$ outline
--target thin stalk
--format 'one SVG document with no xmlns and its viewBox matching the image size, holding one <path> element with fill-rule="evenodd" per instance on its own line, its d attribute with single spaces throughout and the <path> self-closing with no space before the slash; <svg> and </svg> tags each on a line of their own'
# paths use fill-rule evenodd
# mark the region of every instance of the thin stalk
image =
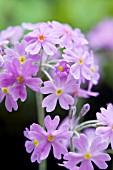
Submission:
<svg viewBox="0 0 113 170">
<path fill-rule="evenodd" d="M 42 109 L 42 105 L 43 95 L 40 93 L 36 93 L 36 98 L 37 112 L 38 124 L 42 126 L 43 127 L 44 127 L 44 123 L 42 122 L 44 122 L 45 114 L 43 107 Z M 39 170 L 47 170 L 47 160 L 43 160 L 39 165 Z"/>
</svg>

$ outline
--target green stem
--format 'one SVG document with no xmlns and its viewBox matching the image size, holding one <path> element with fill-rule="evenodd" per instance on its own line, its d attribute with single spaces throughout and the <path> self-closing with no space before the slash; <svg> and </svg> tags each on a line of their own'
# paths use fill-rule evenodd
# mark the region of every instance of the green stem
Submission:
<svg viewBox="0 0 113 170">
<path fill-rule="evenodd" d="M 44 129 L 44 124 L 43 121 L 44 123 L 45 113 L 43 107 L 42 109 L 42 105 L 43 95 L 41 93 L 37 93 L 36 91 L 36 98 L 37 112 L 38 124 L 41 125 Z M 47 160 L 43 160 L 39 165 L 39 170 L 47 170 Z"/>
</svg>

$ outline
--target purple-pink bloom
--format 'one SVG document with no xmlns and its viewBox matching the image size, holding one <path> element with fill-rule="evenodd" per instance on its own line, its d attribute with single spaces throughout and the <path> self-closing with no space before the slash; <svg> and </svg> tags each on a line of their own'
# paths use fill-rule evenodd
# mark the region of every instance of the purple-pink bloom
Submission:
<svg viewBox="0 0 113 170">
<path fill-rule="evenodd" d="M 10 26 L 6 28 L 6 30 L 1 31 L 0 34 L 0 45 L 6 45 L 10 43 L 10 44 L 14 44 L 14 43 L 19 41 L 20 39 L 21 37 L 22 39 L 23 33 L 23 28 L 20 26 Z"/>
<path fill-rule="evenodd" d="M 52 120 L 50 116 L 46 116 L 44 120 L 44 124 L 47 130 L 45 130 L 39 125 L 34 123 L 30 126 L 30 130 L 28 129 L 27 128 L 24 132 L 25 138 L 26 136 L 29 140 L 28 139 L 25 143 L 26 151 L 29 153 L 31 153 L 32 151 L 31 160 L 33 162 L 37 161 L 39 163 L 43 160 L 47 158 L 50 152 L 52 146 L 53 150 L 53 153 L 55 158 L 59 159 L 63 158 L 61 156 L 67 153 L 68 153 L 68 151 L 66 147 L 63 143 L 65 140 L 69 141 L 72 135 L 72 133 L 73 132 L 69 131 L 69 124 L 66 124 L 59 129 L 57 129 L 58 126 L 60 121 L 60 117 L 59 116 L 55 116 L 53 120 Z"/>
<path fill-rule="evenodd" d="M 101 49 L 108 50 L 112 50 L 113 48 L 113 30 L 112 32 L 113 28 L 113 19 L 111 18 L 108 18 L 104 19 L 101 21 L 88 33 L 87 38 L 89 42 L 90 46 L 96 50 L 103 50 Z"/>
<path fill-rule="evenodd" d="M 61 107 L 62 108 L 66 110 L 68 110 L 70 105 L 73 105 L 74 103 L 74 98 L 72 97 L 72 93 L 77 90 L 78 90 L 79 86 L 76 82 L 74 78 L 73 80 L 73 77 L 68 79 L 67 76 L 65 76 L 61 77 L 57 75 L 55 76 L 53 81 L 45 81 L 44 83 L 44 87 L 41 87 L 41 93 L 44 94 L 49 94 L 48 96 L 44 98 L 42 102 L 42 106 L 43 108 L 46 107 L 46 111 L 49 112 L 53 111 L 55 109 L 57 102 L 58 100 Z"/>
<path fill-rule="evenodd" d="M 82 49 L 84 48 L 75 48 L 72 50 L 68 49 L 64 50 L 64 54 L 62 55 L 64 59 L 68 62 L 72 64 L 70 68 L 70 72 L 75 79 L 77 79 L 82 80 L 80 79 L 84 78 L 88 80 L 91 80 L 91 72 L 90 67 L 92 63 L 92 58 L 89 53 L 88 51 L 84 50 Z"/>
<path fill-rule="evenodd" d="M 23 64 L 27 59 L 31 59 L 32 63 L 33 62 L 37 61 L 36 62 L 40 61 L 41 57 L 40 55 L 36 54 L 37 55 L 32 55 L 26 52 L 25 49 L 27 46 L 27 42 L 24 40 L 22 40 L 20 44 L 19 42 L 15 43 L 15 44 L 13 49 L 9 48 L 8 47 L 5 51 L 4 60 L 8 60 L 11 61 L 13 57 L 14 58 L 15 57 L 19 59 L 20 63 Z"/>
<path fill-rule="evenodd" d="M 72 49 L 75 45 L 78 46 L 80 46 L 88 44 L 87 40 L 86 40 L 84 35 L 81 33 L 80 29 L 73 29 L 70 25 L 66 24 L 63 24 L 56 21 L 51 21 L 53 22 L 48 22 L 50 26 L 60 34 L 60 40 L 61 40 L 59 45 L 60 45 L 61 48 L 68 48 Z"/>
<path fill-rule="evenodd" d="M 101 126 L 96 129 L 96 133 L 97 135 L 101 135 L 104 139 L 111 142 L 111 146 L 113 150 L 113 106 L 110 102 L 107 106 L 107 109 L 103 108 L 103 107 L 99 110 L 101 110 L 101 113 L 97 112 L 99 113 L 96 114 L 97 118 L 102 125 L 103 126 Z"/>
<path fill-rule="evenodd" d="M 59 39 L 59 34 L 53 30 L 53 29 L 49 27 L 47 23 L 43 23 L 39 25 L 39 27 L 32 32 L 31 32 L 24 36 L 25 40 L 28 44 L 25 50 L 29 53 L 33 55 L 33 54 L 37 54 L 39 53 L 42 48 L 46 54 L 50 55 L 54 55 L 57 51 L 57 47 L 54 45 L 59 44 L 60 40 Z"/>
<path fill-rule="evenodd" d="M 54 67 L 55 74 L 56 74 L 62 77 L 63 76 L 67 75 L 68 76 L 70 69 L 70 68 L 69 64 L 65 61 L 59 61 Z"/>
<path fill-rule="evenodd" d="M 10 112 L 12 112 L 12 109 L 17 110 L 18 108 L 17 102 L 15 101 L 11 93 L 10 87 L 5 88 L 7 87 L 1 87 L 0 90 L 0 104 L 2 102 L 5 97 L 5 105 L 6 109 Z"/>
<path fill-rule="evenodd" d="M 17 58 L 13 58 L 12 62 L 8 61 L 5 62 L 5 72 L 0 74 L 1 80 L 1 84 L 4 88 L 5 87 L 11 86 L 11 90 L 14 100 L 18 100 L 19 97 L 22 100 L 20 101 L 25 101 L 27 96 L 26 90 L 26 86 L 27 86 L 33 90 L 39 92 L 40 88 L 40 84 L 42 84 L 42 80 L 39 78 L 33 78 L 32 76 L 36 75 L 38 70 L 38 66 L 36 64 L 32 64 L 32 61 L 31 63 L 30 59 L 25 62 L 21 65 L 18 59 Z"/>
<path fill-rule="evenodd" d="M 104 169 L 105 169 L 109 166 L 106 163 L 106 161 L 110 161 L 111 160 L 110 156 L 106 153 L 104 153 L 104 151 L 108 146 L 107 142 L 102 142 L 100 137 L 96 137 L 92 142 L 92 143 L 89 144 L 87 136 L 83 134 L 81 134 L 80 137 L 74 137 L 73 140 L 73 144 L 74 146 L 77 150 L 77 152 L 69 152 L 68 154 L 64 155 L 64 159 L 67 161 L 64 161 L 64 166 L 69 169 L 72 170 L 81 162 L 79 170 L 94 170 L 94 168 L 92 162 L 98 166 L 96 167 L 98 167 L 103 170 Z"/>
</svg>

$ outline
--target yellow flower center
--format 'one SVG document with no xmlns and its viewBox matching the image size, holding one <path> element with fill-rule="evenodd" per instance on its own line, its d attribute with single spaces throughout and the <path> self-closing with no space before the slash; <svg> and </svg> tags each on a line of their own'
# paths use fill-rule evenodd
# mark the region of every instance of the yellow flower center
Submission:
<svg viewBox="0 0 113 170">
<path fill-rule="evenodd" d="M 58 69 L 61 73 L 63 71 L 63 67 L 62 66 L 58 66 Z"/>
<path fill-rule="evenodd" d="M 57 91 L 56 89 L 56 95 L 58 96 L 62 94 L 63 90 L 62 89 L 58 89 Z"/>
<path fill-rule="evenodd" d="M 89 153 L 86 153 L 84 156 L 85 159 L 87 160 L 91 158 L 93 156 Z"/>
<path fill-rule="evenodd" d="M 94 67 L 93 67 L 90 68 L 93 74 L 95 71 Z"/>
<path fill-rule="evenodd" d="M 39 143 L 38 140 L 35 139 L 33 142 L 35 146 L 38 146 Z"/>
<path fill-rule="evenodd" d="M 22 55 L 19 59 L 20 63 L 23 64 L 26 60 L 27 59 L 23 56 Z"/>
<path fill-rule="evenodd" d="M 47 138 L 49 142 L 50 140 L 50 142 L 54 141 L 54 136 L 53 135 L 49 135 Z"/>
<path fill-rule="evenodd" d="M 83 59 L 81 57 L 79 60 L 79 64 L 83 64 Z"/>
<path fill-rule="evenodd" d="M 43 35 L 39 35 L 41 36 L 38 36 L 38 40 L 41 42 L 42 42 L 46 39 L 45 38 Z"/>
<path fill-rule="evenodd" d="M 4 87 L 0 89 L 2 90 L 2 92 L 6 94 L 10 91 L 6 88 Z"/>
<path fill-rule="evenodd" d="M 22 83 L 24 80 L 25 79 L 21 76 L 20 76 L 18 77 L 17 78 L 17 82 Z"/>
</svg>

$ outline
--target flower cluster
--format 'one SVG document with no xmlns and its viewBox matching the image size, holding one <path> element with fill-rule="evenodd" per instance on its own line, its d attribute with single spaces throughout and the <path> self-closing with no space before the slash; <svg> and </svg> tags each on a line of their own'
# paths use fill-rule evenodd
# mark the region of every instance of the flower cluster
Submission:
<svg viewBox="0 0 113 170">
<path fill-rule="evenodd" d="M 8 28 L 0 33 L 0 101 L 1 103 L 5 97 L 5 107 L 10 113 L 14 108 L 15 112 L 18 108 L 18 100 L 25 102 L 27 95 L 27 87 L 34 91 L 35 91 L 38 96 L 40 94 L 44 96 L 41 107 L 47 111 L 45 112 L 50 112 L 54 111 L 58 104 L 63 110 L 69 110 L 69 116 L 60 125 L 60 117 L 56 115 L 53 119 L 48 115 L 44 118 L 44 124 L 46 129 L 43 129 L 38 123 L 33 123 L 29 128 L 25 128 L 24 135 L 27 139 L 25 146 L 27 152 L 31 154 L 31 161 L 40 163 L 47 158 L 50 152 L 51 148 L 53 148 L 53 154 L 56 159 L 62 159 L 62 155 L 64 160 L 63 164 L 58 164 L 72 170 L 94 170 L 92 162 L 93 162 L 101 169 L 106 169 L 107 167 L 106 161 L 110 160 L 109 154 L 105 153 L 110 141 L 113 149 L 112 133 L 113 127 L 112 119 L 109 122 L 110 115 L 113 109 L 112 104 L 109 104 L 107 110 L 101 108 L 102 114 L 97 112 L 97 120 L 94 120 L 87 122 L 80 123 L 81 118 L 88 112 L 90 108 L 89 104 L 84 105 L 79 114 L 76 115 L 76 106 L 79 98 L 87 98 L 91 96 L 95 97 L 99 95 L 99 93 L 92 90 L 93 86 L 98 84 L 99 78 L 100 78 L 98 65 L 96 64 L 94 55 L 84 34 L 77 28 L 73 28 L 69 25 L 54 21 L 48 22 L 42 22 L 34 24 L 30 23 L 24 23 L 20 26 L 13 26 Z M 85 128 L 90 127 L 90 125 L 97 128 L 92 138 L 89 138 L 86 134 L 82 132 Z M 104 140 L 105 136 L 108 140 Z M 106 112 L 110 112 L 107 115 Z"/>
</svg>

